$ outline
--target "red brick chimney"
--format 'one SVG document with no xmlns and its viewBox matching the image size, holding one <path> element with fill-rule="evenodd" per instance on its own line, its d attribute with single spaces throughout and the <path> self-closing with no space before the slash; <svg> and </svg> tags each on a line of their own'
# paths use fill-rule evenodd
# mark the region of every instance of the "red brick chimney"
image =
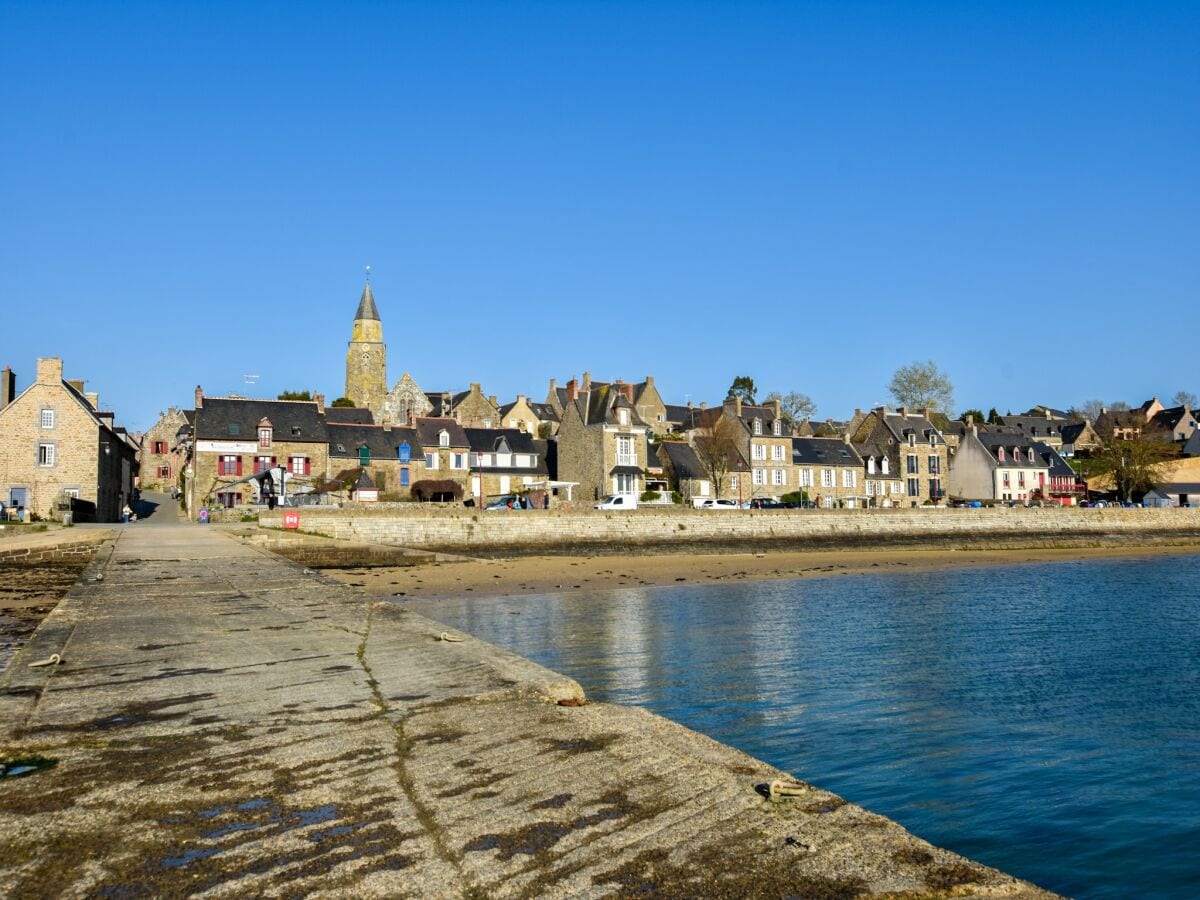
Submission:
<svg viewBox="0 0 1200 900">
<path fill-rule="evenodd" d="M 203 406 L 204 395 L 201 387 L 199 385 L 195 387 L 194 405 L 196 409 L 201 409 Z"/>
<path fill-rule="evenodd" d="M 899 408 L 899 415 L 903 418 L 907 418 L 908 412 L 906 405 Z"/>
<path fill-rule="evenodd" d="M 566 389 L 566 396 L 567 402 L 573 402 L 577 399 L 579 391 L 579 385 L 577 380 L 573 377 L 567 382 Z"/>
<path fill-rule="evenodd" d="M 630 383 L 621 383 L 619 387 L 622 394 L 631 405 L 634 403 L 634 385 Z"/>
</svg>

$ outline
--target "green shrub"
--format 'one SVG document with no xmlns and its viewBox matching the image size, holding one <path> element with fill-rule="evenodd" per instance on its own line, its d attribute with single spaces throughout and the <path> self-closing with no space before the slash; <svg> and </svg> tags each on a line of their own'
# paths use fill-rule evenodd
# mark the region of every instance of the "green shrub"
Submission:
<svg viewBox="0 0 1200 900">
<path fill-rule="evenodd" d="M 678 505 L 683 503 L 684 499 L 682 493 L 678 491 L 672 491 L 671 494 L 672 502 Z"/>
<path fill-rule="evenodd" d="M 655 491 L 645 491 L 640 496 L 640 500 L 643 502 L 651 502 L 659 500 L 661 496 L 659 492 Z"/>
<path fill-rule="evenodd" d="M 793 503 L 799 505 L 809 502 L 809 497 L 806 491 L 795 491 L 782 495 L 781 500 L 787 503 Z"/>
</svg>

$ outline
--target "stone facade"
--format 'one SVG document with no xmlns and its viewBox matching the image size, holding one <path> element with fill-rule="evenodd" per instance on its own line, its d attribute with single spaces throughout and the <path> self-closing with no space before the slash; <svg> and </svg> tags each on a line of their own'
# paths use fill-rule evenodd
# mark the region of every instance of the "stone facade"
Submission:
<svg viewBox="0 0 1200 900">
<path fill-rule="evenodd" d="M 344 395 L 358 407 L 370 409 L 377 421 L 382 420 L 384 413 L 384 403 L 387 392 L 386 367 L 386 346 L 383 341 L 382 325 L 372 294 L 370 283 L 366 282 L 352 329 L 352 336 L 348 346 L 346 365 L 346 378 Z"/>
<path fill-rule="evenodd" d="M 806 493 L 812 503 L 821 508 L 858 508 L 869 505 L 872 496 L 867 493 L 864 461 L 845 438 L 791 437 L 792 460 L 795 470 L 795 489 Z"/>
<path fill-rule="evenodd" d="M 903 483 L 904 491 L 897 505 L 915 506 L 942 502 L 946 495 L 946 481 L 949 471 L 949 447 L 944 437 L 929 419 L 929 411 L 909 412 L 905 407 L 893 412 L 886 407 L 878 407 L 863 417 L 856 432 L 850 438 L 862 457 L 889 458 L 889 465 Z"/>
<path fill-rule="evenodd" d="M 167 412 L 160 414 L 156 422 L 143 436 L 140 463 L 139 485 L 142 489 L 164 491 L 178 485 L 180 474 L 186 464 L 186 456 L 179 444 L 179 432 L 188 425 L 185 412 L 170 406 Z"/>
<path fill-rule="evenodd" d="M 37 360 L 37 380 L 0 411 L 0 501 L 9 507 L 22 506 L 30 515 L 45 519 L 62 519 L 60 505 L 73 498 L 83 502 L 76 511 L 103 523 L 119 521 L 123 506 L 131 500 L 137 465 L 137 448 L 126 433 L 114 425 L 112 414 L 99 411 L 74 387 L 62 379 L 63 367 L 59 357 Z"/>
<path fill-rule="evenodd" d="M 598 386 L 591 384 L 584 391 L 573 378 L 568 384 L 562 419 L 558 435 L 557 476 L 560 481 L 577 483 L 573 496 L 580 502 L 598 500 L 610 494 L 638 495 L 645 489 L 646 439 L 652 429 L 637 414 L 633 406 L 633 385 L 606 384 Z"/>
<path fill-rule="evenodd" d="M 386 395 L 383 406 L 382 417 L 376 419 L 383 424 L 406 426 L 412 425 L 416 418 L 429 416 L 433 411 L 433 405 L 410 374 L 405 372 Z"/>
<path fill-rule="evenodd" d="M 472 383 L 467 391 L 454 394 L 450 413 L 463 427 L 474 428 L 499 428 L 501 418 L 499 407 L 494 396 L 489 397 L 484 395 L 480 383 Z"/>
</svg>

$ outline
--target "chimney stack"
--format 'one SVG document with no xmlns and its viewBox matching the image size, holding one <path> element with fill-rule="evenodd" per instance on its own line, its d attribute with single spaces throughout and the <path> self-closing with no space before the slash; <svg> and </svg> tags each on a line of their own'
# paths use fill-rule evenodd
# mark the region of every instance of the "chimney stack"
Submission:
<svg viewBox="0 0 1200 900">
<path fill-rule="evenodd" d="M 926 406 L 923 410 L 923 417 L 928 420 L 931 416 L 932 411 L 930 407 Z"/>
<path fill-rule="evenodd" d="M 707 410 L 708 406 L 707 401 L 703 401 L 699 404 L 699 408 L 702 410 Z"/>
<path fill-rule="evenodd" d="M 87 392 L 84 397 L 94 410 L 99 410 L 99 396 L 97 392 Z"/>
<path fill-rule="evenodd" d="M 899 409 L 899 415 L 903 418 L 907 418 L 908 414 L 907 406 L 901 406 Z"/>
<path fill-rule="evenodd" d="M 634 385 L 630 383 L 621 383 L 619 386 L 621 392 L 627 401 L 632 405 L 634 402 Z"/>
<path fill-rule="evenodd" d="M 735 399 L 735 407 L 736 413 L 739 418 L 742 416 L 742 405 L 743 407 L 742 399 L 739 395 L 733 399 Z"/>
<path fill-rule="evenodd" d="M 36 369 L 36 383 L 41 384 L 58 385 L 62 383 L 63 364 L 61 358 L 55 357 L 48 358 L 38 358 Z"/>
<path fill-rule="evenodd" d="M 557 387 L 557 383 L 556 378 L 549 378 L 549 388 L 548 395 L 552 396 L 556 393 Z"/>
<path fill-rule="evenodd" d="M 325 398 L 323 394 L 315 391 L 312 396 L 317 408 L 318 413 L 323 414 L 325 413 Z"/>
<path fill-rule="evenodd" d="M 654 386 L 654 377 L 651 375 L 645 375 L 645 384 L 648 389 Z"/>
<path fill-rule="evenodd" d="M 566 396 L 567 402 L 573 402 L 578 398 L 579 388 L 578 381 L 573 377 L 566 383 Z"/>
<path fill-rule="evenodd" d="M 194 402 L 194 407 L 198 410 L 202 408 L 203 406 L 204 395 L 201 386 L 197 385 L 195 389 Z"/>
<path fill-rule="evenodd" d="M 16 395 L 16 384 L 15 373 L 6 365 L 1 373 L 0 371 L 0 409 L 4 408 L 14 400 Z"/>
<path fill-rule="evenodd" d="M 489 395 L 489 402 L 494 406 L 498 406 L 497 397 L 496 395 Z"/>
<path fill-rule="evenodd" d="M 780 399 L 777 398 L 772 401 L 772 407 L 774 412 L 774 416 L 777 420 L 782 417 L 781 403 Z"/>
<path fill-rule="evenodd" d="M 591 376 L 589 372 L 585 371 L 582 376 L 582 391 L 587 392 L 591 391 Z"/>
<path fill-rule="evenodd" d="M 81 395 L 85 395 L 85 388 L 86 384 L 84 380 L 80 379 L 70 379 L 65 382 L 72 387 L 75 391 Z"/>
<path fill-rule="evenodd" d="M 973 414 L 968 414 L 966 418 L 966 424 L 969 426 L 974 426 L 974 418 Z"/>
</svg>

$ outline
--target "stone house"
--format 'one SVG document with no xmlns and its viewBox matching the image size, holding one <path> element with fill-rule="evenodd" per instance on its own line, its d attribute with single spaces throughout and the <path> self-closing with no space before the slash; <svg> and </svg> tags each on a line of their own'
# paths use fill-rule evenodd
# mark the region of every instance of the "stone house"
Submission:
<svg viewBox="0 0 1200 900">
<path fill-rule="evenodd" d="M 657 457 L 662 465 L 670 489 L 678 492 L 683 496 L 685 503 L 689 503 L 694 499 L 704 499 L 718 496 L 718 492 L 713 490 L 711 475 L 702 464 L 693 446 L 684 441 L 668 440 L 659 443 L 656 448 Z"/>
<path fill-rule="evenodd" d="M 462 426 L 451 416 L 419 418 L 415 420 L 415 427 L 424 462 L 423 479 L 455 482 L 463 488 L 465 494 L 468 486 L 470 443 Z"/>
<path fill-rule="evenodd" d="M 1087 419 L 1080 422 L 1066 422 L 1061 427 L 1062 446 L 1058 449 L 1064 457 L 1070 458 L 1078 455 L 1086 456 L 1103 446 L 1102 439 Z"/>
<path fill-rule="evenodd" d="M 743 497 L 782 495 L 799 487 L 793 468 L 792 434 L 782 415 L 779 400 L 763 406 L 744 404 L 740 398 L 728 398 L 721 406 L 704 410 L 699 417 L 695 435 L 711 436 L 718 420 L 723 419 L 733 425 L 737 451 L 745 462 L 747 470 L 735 474 L 733 488 Z"/>
<path fill-rule="evenodd" d="M 286 466 L 287 485 L 301 487 L 328 473 L 329 448 L 323 396 L 317 394 L 313 401 L 290 401 L 204 396 L 201 387 L 196 387 L 192 458 L 186 484 L 187 507 L 194 515 L 202 506 L 217 505 L 229 508 L 255 502 L 259 484 L 246 478 L 279 465 Z"/>
<path fill-rule="evenodd" d="M 510 494 L 527 492 L 548 482 L 550 475 L 542 444 L 526 432 L 515 428 L 488 429 L 484 428 L 465 428 L 465 432 L 470 445 L 470 495 L 486 503 L 488 499 Z"/>
<path fill-rule="evenodd" d="M 950 494 L 957 499 L 986 501 L 999 500 L 1027 501 L 1044 495 L 1047 489 L 1050 465 L 1032 441 L 1018 434 L 989 432 L 982 434 L 974 431 L 963 439 L 951 462 L 948 483 Z"/>
<path fill-rule="evenodd" d="M 574 378 L 567 385 L 557 442 L 557 477 L 563 481 L 578 484 L 576 498 L 581 501 L 599 499 L 610 494 L 639 496 L 645 488 L 646 437 L 651 433 L 651 426 L 640 418 L 634 406 L 634 385 L 626 383 L 598 384 L 589 382 L 587 390 L 582 389 Z"/>
<path fill-rule="evenodd" d="M 1191 410 L 1187 404 L 1179 406 L 1161 409 L 1148 419 L 1146 432 L 1160 439 L 1175 442 L 1186 442 L 1197 430 L 1197 414 Z"/>
<path fill-rule="evenodd" d="M 557 432 L 560 421 L 559 414 L 551 404 L 530 401 L 525 395 L 518 395 L 517 399 L 511 403 L 500 405 L 499 410 L 501 428 L 515 428 L 535 436 L 539 436 L 544 439 L 552 436 Z"/>
<path fill-rule="evenodd" d="M 589 372 L 584 372 L 576 390 L 583 394 L 612 388 L 626 397 L 640 419 L 657 435 L 667 434 L 672 430 L 667 414 L 667 409 L 657 389 L 654 377 L 649 375 L 640 383 L 627 384 L 619 379 L 613 382 L 593 381 Z M 567 405 L 567 389 L 558 387 L 555 379 L 550 379 L 546 403 L 556 411 L 561 419 Z"/>
<path fill-rule="evenodd" d="M 411 484 L 425 478 L 425 456 L 414 427 L 334 422 L 329 420 L 326 426 L 329 445 L 326 477 L 330 479 L 356 466 L 370 472 L 372 484 L 385 499 L 411 497 Z"/>
<path fill-rule="evenodd" d="M 890 445 L 885 441 L 880 443 L 870 442 L 852 444 L 863 461 L 863 483 L 867 506 L 879 508 L 891 508 L 904 505 L 906 486 L 898 474 L 901 466 L 899 449 L 894 443 Z"/>
<path fill-rule="evenodd" d="M 425 417 L 433 414 L 434 407 L 428 396 L 419 386 L 409 373 L 405 372 L 384 397 L 382 423 L 386 424 L 406 426 L 410 425 L 419 417 Z"/>
<path fill-rule="evenodd" d="M 866 494 L 864 460 L 846 438 L 792 437 L 790 441 L 792 448 L 792 462 L 796 472 L 797 489 L 807 493 L 810 501 L 823 508 L 860 508 L 868 505 L 871 498 Z"/>
<path fill-rule="evenodd" d="M 142 451 L 139 464 L 140 468 L 139 486 L 145 490 L 166 491 L 179 484 L 179 477 L 187 463 L 187 455 L 180 443 L 180 434 L 189 424 L 184 411 L 170 406 L 166 413 L 161 412 L 155 423 L 144 435 L 142 441 Z"/>
<path fill-rule="evenodd" d="M 997 417 L 997 428 L 989 428 L 988 432 L 996 431 L 1020 434 L 1032 441 L 1039 441 L 1056 448 L 1063 446 L 1062 429 L 1068 422 L 1057 418 L 1048 410 L 1040 415 L 1009 415 Z"/>
<path fill-rule="evenodd" d="M 479 383 L 471 383 L 467 391 L 456 393 L 451 399 L 451 407 L 448 414 L 457 420 L 462 427 L 481 428 L 494 428 L 499 426 L 501 418 L 499 406 L 495 396 L 484 396 Z M 443 411 L 443 416 L 448 415 Z"/>
<path fill-rule="evenodd" d="M 904 491 L 900 505 L 916 506 L 941 502 L 946 496 L 946 478 L 949 468 L 949 449 L 946 439 L 929 419 L 930 411 L 912 412 L 903 407 L 895 411 L 881 405 L 864 416 L 857 429 L 851 436 L 851 443 L 869 456 L 894 455 L 899 467 L 897 473 L 903 481 Z"/>
<path fill-rule="evenodd" d="M 98 395 L 84 392 L 83 381 L 65 381 L 60 357 L 37 359 L 36 381 L 19 394 L 15 394 L 15 377 L 6 369 L 1 387 L 5 402 L 0 411 L 0 502 L 10 510 L 22 509 L 30 518 L 61 519 L 66 505 L 79 518 L 105 522 L 119 521 L 123 506 L 132 499 L 138 447 L 123 428 L 115 425 L 113 413 L 98 409 Z"/>
</svg>

